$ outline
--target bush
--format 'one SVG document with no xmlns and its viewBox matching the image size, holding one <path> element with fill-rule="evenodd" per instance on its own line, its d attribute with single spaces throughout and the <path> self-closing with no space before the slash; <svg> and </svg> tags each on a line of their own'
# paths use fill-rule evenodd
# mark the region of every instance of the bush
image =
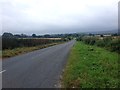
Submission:
<svg viewBox="0 0 120 90">
<path fill-rule="evenodd" d="M 82 39 L 82 37 L 80 37 L 76 38 L 77 41 L 81 41 Z"/>
<path fill-rule="evenodd" d="M 96 42 L 97 38 L 93 37 L 83 37 L 82 40 L 83 42 L 90 45 L 94 45 Z"/>
<path fill-rule="evenodd" d="M 109 48 L 111 51 L 115 51 L 119 53 L 120 53 L 120 39 L 113 39 L 110 44 Z"/>
<path fill-rule="evenodd" d="M 97 46 L 104 47 L 105 46 L 105 42 L 102 40 L 97 40 L 96 43 Z"/>
<path fill-rule="evenodd" d="M 58 40 L 60 39 L 56 40 L 58 39 L 26 39 L 28 38 L 24 39 L 10 38 L 2 38 L 2 47 L 3 51 L 5 49 L 13 49 L 19 47 L 28 47 L 40 45 L 43 45 L 52 43 L 64 41 L 62 39 Z"/>
<path fill-rule="evenodd" d="M 94 37 L 84 37 L 76 39 L 79 41 L 82 41 L 87 44 L 91 45 L 95 45 L 100 47 L 104 47 L 109 50 L 112 51 L 114 51 L 120 53 L 120 40 L 118 36 L 117 38 L 107 37 L 100 38 Z"/>
</svg>

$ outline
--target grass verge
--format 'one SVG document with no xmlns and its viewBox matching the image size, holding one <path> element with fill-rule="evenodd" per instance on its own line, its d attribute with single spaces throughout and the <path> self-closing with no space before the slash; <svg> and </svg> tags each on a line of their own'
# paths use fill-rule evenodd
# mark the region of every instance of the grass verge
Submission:
<svg viewBox="0 0 120 90">
<path fill-rule="evenodd" d="M 72 48 L 68 62 L 63 75 L 62 82 L 62 86 L 66 88 L 74 88 L 72 87 L 79 88 L 117 88 L 119 84 L 118 73 L 118 54 L 116 53 L 105 50 L 105 49 L 94 46 L 87 45 L 81 42 L 76 42 L 75 46 Z"/>
<path fill-rule="evenodd" d="M 23 47 L 12 49 L 11 50 L 7 49 L 2 51 L 2 55 L 1 55 L 3 59 L 6 58 L 14 56 L 21 54 L 22 54 L 36 50 L 44 48 L 55 45 L 59 44 L 61 43 L 53 43 L 49 44 L 43 45 L 31 47 Z"/>
</svg>

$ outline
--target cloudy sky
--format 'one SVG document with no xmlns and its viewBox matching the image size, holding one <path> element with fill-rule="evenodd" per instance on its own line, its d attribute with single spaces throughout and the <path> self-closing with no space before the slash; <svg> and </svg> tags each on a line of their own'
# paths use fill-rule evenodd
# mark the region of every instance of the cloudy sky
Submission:
<svg viewBox="0 0 120 90">
<path fill-rule="evenodd" d="M 1 7 L 0 14 L 0 27 L 1 25 L 0 30 L 3 32 L 11 32 L 15 34 L 20 33 L 30 34 L 34 33 L 39 34 L 64 33 L 79 32 L 96 31 L 100 31 L 113 30 L 117 29 L 118 15 L 118 1 L 120 0 L 0 0 L 0 9 Z"/>
</svg>

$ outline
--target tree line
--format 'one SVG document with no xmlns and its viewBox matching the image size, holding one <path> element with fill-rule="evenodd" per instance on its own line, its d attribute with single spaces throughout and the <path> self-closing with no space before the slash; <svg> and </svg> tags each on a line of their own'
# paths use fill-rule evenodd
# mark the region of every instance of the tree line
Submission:
<svg viewBox="0 0 120 90">
<path fill-rule="evenodd" d="M 2 47 L 3 51 L 5 49 L 12 49 L 20 47 L 29 47 L 33 46 L 42 45 L 53 43 L 55 43 L 67 41 L 67 40 L 63 38 L 59 39 L 56 39 L 52 38 L 54 39 L 40 38 L 28 38 L 28 36 L 23 34 L 21 35 L 14 35 L 11 33 L 4 33 L 2 36 Z"/>
<path fill-rule="evenodd" d="M 4 33 L 3 33 L 2 37 L 7 38 L 63 38 L 74 37 L 78 37 L 80 35 L 78 33 L 68 34 L 52 34 L 38 35 L 34 34 L 30 35 L 22 34 L 14 34 L 14 35 L 11 33 L 6 32 Z"/>
</svg>

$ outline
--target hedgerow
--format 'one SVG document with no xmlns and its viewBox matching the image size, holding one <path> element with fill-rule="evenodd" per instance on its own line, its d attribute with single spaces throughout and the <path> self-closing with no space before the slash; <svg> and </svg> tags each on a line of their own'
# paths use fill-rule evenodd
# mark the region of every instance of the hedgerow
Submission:
<svg viewBox="0 0 120 90">
<path fill-rule="evenodd" d="M 87 44 L 92 45 L 96 45 L 97 46 L 106 48 L 108 50 L 113 51 L 119 53 L 120 53 L 120 37 L 118 37 L 114 38 L 110 36 L 111 37 L 101 37 L 103 38 L 99 37 L 96 37 L 92 36 L 94 37 L 85 36 L 83 37 L 77 38 L 77 41 L 81 41 Z"/>
</svg>

